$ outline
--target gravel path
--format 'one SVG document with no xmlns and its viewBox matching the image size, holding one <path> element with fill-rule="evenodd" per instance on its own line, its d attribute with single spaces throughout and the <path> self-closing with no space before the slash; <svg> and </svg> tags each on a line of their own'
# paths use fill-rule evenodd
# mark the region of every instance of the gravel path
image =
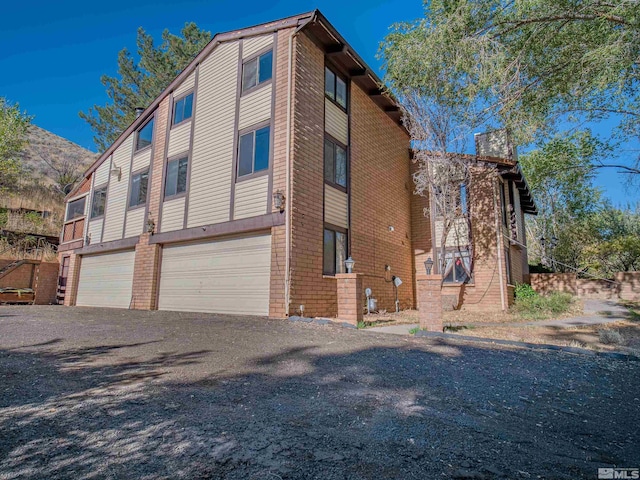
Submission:
<svg viewBox="0 0 640 480">
<path fill-rule="evenodd" d="M 59 307 L 1 307 L 0 312 L 0 479 L 36 478 L 251 479 L 317 479 L 550 478 L 557 479 L 596 478 L 597 467 L 640 467 L 640 363 L 431 339 L 411 338 L 301 323 L 243 317 Z"/>
</svg>

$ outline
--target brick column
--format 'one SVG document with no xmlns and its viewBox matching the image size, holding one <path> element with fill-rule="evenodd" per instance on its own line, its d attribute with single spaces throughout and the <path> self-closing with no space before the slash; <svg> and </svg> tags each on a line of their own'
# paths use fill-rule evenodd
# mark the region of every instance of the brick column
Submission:
<svg viewBox="0 0 640 480">
<path fill-rule="evenodd" d="M 157 244 L 149 244 L 151 234 L 147 233 L 143 233 L 140 237 L 139 241 L 135 248 L 134 274 L 133 281 L 133 299 L 131 309 L 148 310 L 155 310 L 157 307 L 156 303 L 158 280 L 158 273 L 161 247 Z"/>
<path fill-rule="evenodd" d="M 338 318 L 352 324 L 356 325 L 363 320 L 363 304 L 362 274 L 352 273 L 347 273 L 343 274 L 336 274 L 337 290 Z"/>
<path fill-rule="evenodd" d="M 443 332 L 441 286 L 442 279 L 441 275 L 435 275 L 417 275 L 417 291 L 420 328 L 428 331 Z"/>
<path fill-rule="evenodd" d="M 71 252 L 69 263 L 69 267 L 66 286 L 65 289 L 64 306 L 75 306 L 76 302 L 81 262 L 81 256 Z"/>
</svg>

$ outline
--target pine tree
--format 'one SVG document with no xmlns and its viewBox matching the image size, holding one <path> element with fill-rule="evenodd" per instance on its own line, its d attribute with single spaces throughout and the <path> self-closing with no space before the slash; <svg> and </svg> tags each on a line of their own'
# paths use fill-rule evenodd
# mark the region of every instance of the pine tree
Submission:
<svg viewBox="0 0 640 480">
<path fill-rule="evenodd" d="M 193 59 L 211 39 L 211 33 L 200 29 L 193 22 L 185 24 L 178 37 L 167 30 L 162 33 L 162 43 L 158 46 L 154 45 L 153 37 L 145 32 L 144 28 L 139 28 L 137 34 L 137 51 L 139 60 L 136 64 L 131 53 L 125 48 L 118 53 L 118 74 L 115 78 L 103 74 L 101 81 L 110 100 L 106 105 L 95 105 L 86 112 L 79 112 L 80 117 L 88 122 L 95 134 L 94 141 L 99 150 L 104 150 L 135 120 L 135 107 L 147 107 Z"/>
</svg>

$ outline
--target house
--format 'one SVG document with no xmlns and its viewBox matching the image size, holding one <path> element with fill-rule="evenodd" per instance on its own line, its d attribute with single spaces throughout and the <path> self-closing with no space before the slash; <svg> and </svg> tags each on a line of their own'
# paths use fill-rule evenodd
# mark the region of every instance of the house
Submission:
<svg viewBox="0 0 640 480">
<path fill-rule="evenodd" d="M 93 164 L 78 187 L 68 195 L 66 215 L 59 255 L 66 287 L 64 304 L 129 308 L 247 314 L 280 317 L 302 313 L 307 316 L 337 316 L 337 275 L 345 270 L 344 260 L 351 256 L 364 284 L 385 310 L 416 307 L 416 271 L 426 255 L 434 255 L 431 220 L 417 213 L 424 198 L 413 195 L 409 136 L 401 124 L 401 114 L 394 100 L 380 90 L 380 80 L 318 10 L 254 27 L 216 35 L 203 51 Z M 501 166 L 506 187 L 517 197 L 522 190 L 514 161 L 506 159 Z M 480 289 L 484 277 L 479 273 L 474 287 Z M 500 283 L 492 279 L 491 290 Z M 501 285 L 507 289 L 506 274 Z"/>
</svg>

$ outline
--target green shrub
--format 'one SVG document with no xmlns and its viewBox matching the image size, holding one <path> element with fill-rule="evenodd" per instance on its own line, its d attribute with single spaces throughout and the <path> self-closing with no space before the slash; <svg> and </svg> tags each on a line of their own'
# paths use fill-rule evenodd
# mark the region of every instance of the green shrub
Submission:
<svg viewBox="0 0 640 480">
<path fill-rule="evenodd" d="M 554 292 L 547 296 L 535 294 L 534 296 L 516 298 L 515 305 L 515 310 L 523 318 L 539 320 L 556 316 L 565 313 L 570 307 L 573 302 L 573 298 L 570 294 L 558 292 Z"/>
<path fill-rule="evenodd" d="M 5 227 L 8 221 L 8 210 L 5 208 L 0 208 L 0 227 Z"/>
<path fill-rule="evenodd" d="M 515 288 L 515 295 L 516 299 L 532 298 L 538 296 L 538 293 L 533 289 L 531 285 L 527 284 L 517 284 Z"/>
</svg>

